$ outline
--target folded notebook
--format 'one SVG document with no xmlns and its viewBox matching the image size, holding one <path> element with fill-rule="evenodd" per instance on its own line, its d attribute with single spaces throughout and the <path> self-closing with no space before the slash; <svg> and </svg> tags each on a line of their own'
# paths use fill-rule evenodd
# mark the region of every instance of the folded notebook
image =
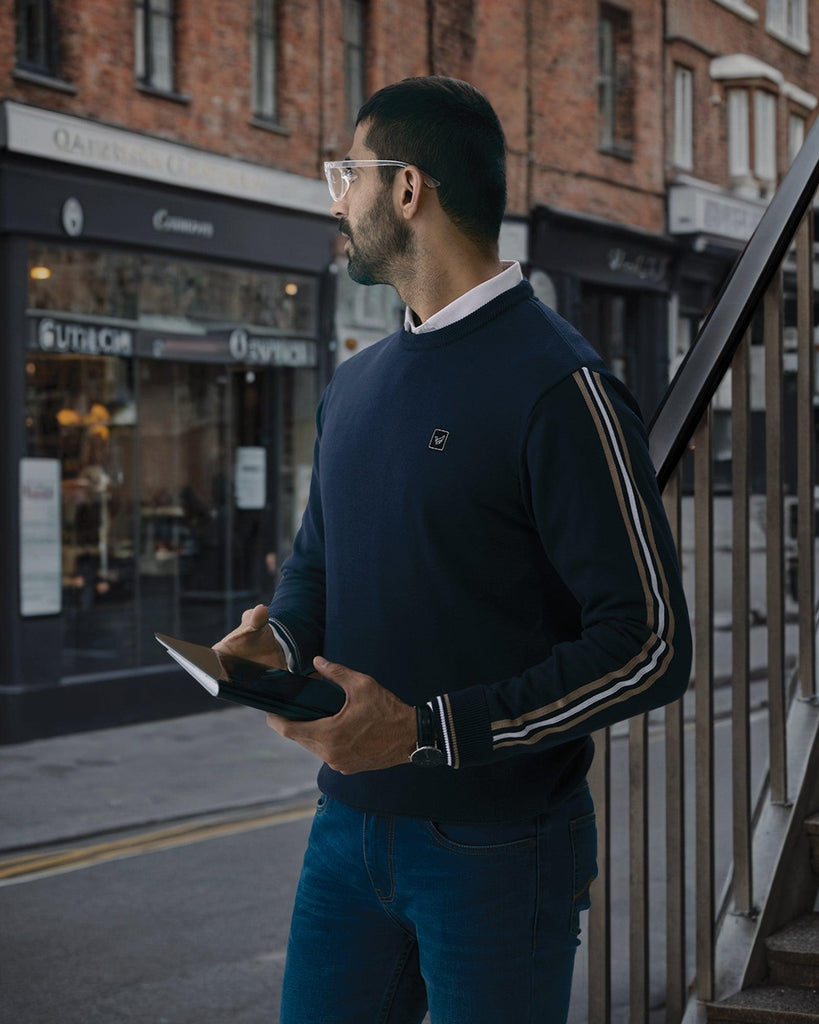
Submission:
<svg viewBox="0 0 819 1024">
<path fill-rule="evenodd" d="M 155 637 L 171 657 L 176 661 L 213 696 L 279 715 L 292 720 L 311 720 L 336 714 L 344 706 L 346 695 L 340 687 L 326 679 L 302 676 L 233 655 L 218 653 L 211 648 L 156 633 Z"/>
</svg>

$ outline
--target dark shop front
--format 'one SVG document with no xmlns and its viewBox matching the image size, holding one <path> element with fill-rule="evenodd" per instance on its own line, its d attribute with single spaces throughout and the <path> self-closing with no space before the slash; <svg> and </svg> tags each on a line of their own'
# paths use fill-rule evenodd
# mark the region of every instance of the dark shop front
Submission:
<svg viewBox="0 0 819 1024">
<path fill-rule="evenodd" d="M 243 609 L 269 598 L 299 522 L 309 486 L 316 399 L 329 374 L 330 249 L 333 224 L 316 213 L 253 203 L 40 159 L 9 150 L 2 154 L 2 230 L 5 409 L 3 566 L 8 592 L 4 608 L 4 670 L 0 688 L 0 742 L 194 711 L 215 702 L 174 666 L 153 638 L 154 630 L 210 644 L 236 625 Z"/>
<path fill-rule="evenodd" d="M 547 207 L 537 207 L 533 214 L 530 242 L 531 276 L 549 283 L 542 297 L 584 334 L 636 397 L 647 422 L 650 418 L 668 382 L 668 310 L 676 245 L 671 239 L 601 220 Z"/>
</svg>

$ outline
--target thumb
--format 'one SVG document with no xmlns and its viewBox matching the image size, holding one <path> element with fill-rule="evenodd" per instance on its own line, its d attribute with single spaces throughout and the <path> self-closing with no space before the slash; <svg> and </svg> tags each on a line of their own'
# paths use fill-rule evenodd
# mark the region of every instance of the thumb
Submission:
<svg viewBox="0 0 819 1024">
<path fill-rule="evenodd" d="M 319 671 L 321 675 L 339 685 L 348 693 L 355 675 L 354 671 L 343 665 L 330 662 L 320 656 L 316 656 L 313 661 L 314 667 Z"/>
<path fill-rule="evenodd" d="M 267 624 L 269 614 L 268 609 L 264 604 L 259 604 L 242 615 L 242 623 L 247 632 L 257 631 Z"/>
</svg>

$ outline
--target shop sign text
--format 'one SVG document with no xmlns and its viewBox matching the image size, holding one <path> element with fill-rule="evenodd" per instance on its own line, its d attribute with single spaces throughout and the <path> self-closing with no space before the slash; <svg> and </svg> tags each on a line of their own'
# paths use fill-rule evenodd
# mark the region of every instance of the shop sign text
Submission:
<svg viewBox="0 0 819 1024">
<path fill-rule="evenodd" d="M 658 284 L 666 281 L 668 262 L 667 258 L 641 252 L 631 253 L 622 248 L 611 248 L 608 253 L 608 266 L 611 271 L 625 274 L 643 281 L 647 281 Z"/>
<path fill-rule="evenodd" d="M 229 340 L 230 356 L 237 362 L 268 366 L 311 367 L 316 365 L 316 348 L 314 342 L 303 340 L 277 339 L 250 335 L 246 330 L 240 328 L 232 331 Z"/>
<path fill-rule="evenodd" d="M 36 325 L 35 347 L 45 352 L 97 355 L 110 355 L 131 356 L 133 352 L 133 335 L 130 330 L 115 326 L 86 324 L 59 320 L 51 318 L 42 318 Z"/>
<path fill-rule="evenodd" d="M 171 215 L 167 209 L 162 208 L 155 211 L 152 220 L 153 227 L 155 231 L 209 238 L 214 237 L 215 228 L 212 222 Z"/>
</svg>

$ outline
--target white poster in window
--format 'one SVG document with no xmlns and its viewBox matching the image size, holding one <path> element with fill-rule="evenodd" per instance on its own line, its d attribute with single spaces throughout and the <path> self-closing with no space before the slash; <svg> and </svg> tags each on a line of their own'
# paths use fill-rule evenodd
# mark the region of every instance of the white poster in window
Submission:
<svg viewBox="0 0 819 1024">
<path fill-rule="evenodd" d="M 234 475 L 234 489 L 236 508 L 245 510 L 264 509 L 266 504 L 266 450 L 262 447 L 238 447 L 235 452 Z"/>
<path fill-rule="evenodd" d="M 61 493 L 61 465 L 59 459 L 23 458 L 20 462 L 20 611 L 23 616 L 58 614 L 62 611 Z"/>
</svg>

